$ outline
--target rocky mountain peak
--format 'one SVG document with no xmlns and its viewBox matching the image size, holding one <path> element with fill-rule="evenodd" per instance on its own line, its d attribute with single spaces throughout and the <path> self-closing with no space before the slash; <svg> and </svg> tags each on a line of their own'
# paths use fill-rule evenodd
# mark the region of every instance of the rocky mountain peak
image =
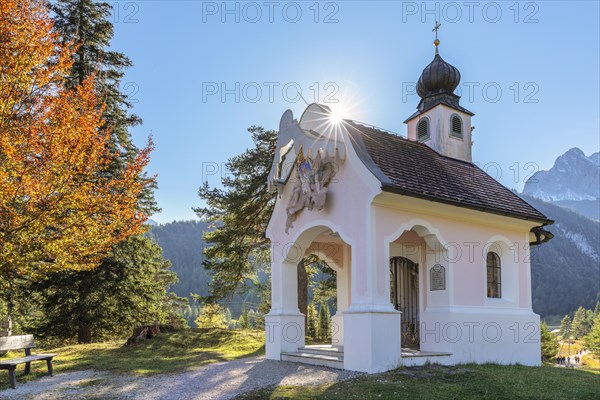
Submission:
<svg viewBox="0 0 600 400">
<path fill-rule="evenodd" d="M 599 153 L 595 153 L 588 157 L 578 148 L 576 147 L 569 150 L 557 158 L 552 168 L 547 171 L 539 171 L 530 177 L 526 183 L 523 192 L 546 201 L 588 201 L 592 200 L 597 201 L 600 197 L 600 157 Z"/>
</svg>

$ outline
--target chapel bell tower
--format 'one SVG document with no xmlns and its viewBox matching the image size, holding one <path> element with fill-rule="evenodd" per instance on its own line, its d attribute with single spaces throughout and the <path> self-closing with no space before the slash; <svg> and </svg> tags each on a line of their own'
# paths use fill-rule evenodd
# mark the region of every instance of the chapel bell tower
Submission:
<svg viewBox="0 0 600 400">
<path fill-rule="evenodd" d="M 421 142 L 443 155 L 472 163 L 471 144 L 471 118 L 474 114 L 459 105 L 460 97 L 453 93 L 460 83 L 460 74 L 459 70 L 442 59 L 438 52 L 439 41 L 436 34 L 441 24 L 437 23 L 434 29 L 436 33 L 435 46 L 435 55 L 433 61 L 423 70 L 416 87 L 417 93 L 421 99 L 414 114 L 404 121 L 407 125 L 409 139 Z"/>
</svg>

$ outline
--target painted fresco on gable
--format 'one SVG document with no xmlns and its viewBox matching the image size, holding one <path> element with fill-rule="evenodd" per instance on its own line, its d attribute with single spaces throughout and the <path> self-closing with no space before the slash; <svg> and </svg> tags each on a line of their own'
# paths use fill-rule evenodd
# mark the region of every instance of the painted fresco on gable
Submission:
<svg viewBox="0 0 600 400">
<path fill-rule="evenodd" d="M 293 222 L 296 220 L 297 214 L 306 208 L 310 211 L 314 209 L 321 210 L 325 207 L 328 186 L 336 172 L 335 158 L 325 153 L 320 148 L 314 158 L 304 156 L 302 149 L 299 153 L 296 164 L 296 171 L 298 179 L 294 183 L 290 199 L 286 208 L 287 217 L 286 226 L 286 234 L 293 226 Z"/>
</svg>

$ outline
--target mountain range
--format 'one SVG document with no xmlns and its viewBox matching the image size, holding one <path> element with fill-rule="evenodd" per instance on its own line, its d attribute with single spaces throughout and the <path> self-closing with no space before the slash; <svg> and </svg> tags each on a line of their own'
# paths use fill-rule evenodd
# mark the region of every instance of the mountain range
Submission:
<svg viewBox="0 0 600 400">
<path fill-rule="evenodd" d="M 596 220 L 600 219 L 600 153 L 596 152 L 588 157 L 578 148 L 572 148 L 557 158 L 552 168 L 547 171 L 538 171 L 529 178 L 524 186 L 523 193 L 565 207 L 570 208 L 583 215 Z"/>
<path fill-rule="evenodd" d="M 521 196 L 555 222 L 547 228 L 556 236 L 551 241 L 533 249 L 531 258 L 532 272 L 533 310 L 543 316 L 571 314 L 579 305 L 591 309 L 600 298 L 600 221 L 600 152 L 587 156 L 578 148 L 572 148 L 557 158 L 552 168 L 547 171 L 538 171 L 529 178 L 525 185 Z"/>
</svg>

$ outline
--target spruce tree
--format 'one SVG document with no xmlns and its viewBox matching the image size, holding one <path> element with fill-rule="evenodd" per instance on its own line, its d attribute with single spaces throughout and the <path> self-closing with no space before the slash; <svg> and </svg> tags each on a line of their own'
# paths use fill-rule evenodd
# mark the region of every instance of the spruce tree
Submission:
<svg viewBox="0 0 600 400">
<path fill-rule="evenodd" d="M 332 304 L 332 308 L 337 308 L 337 283 L 336 272 L 327 263 L 316 257 L 311 265 L 315 270 L 315 275 L 318 271 L 322 278 L 315 282 L 311 282 L 311 286 L 313 291 L 313 301 L 320 303 L 326 302 L 328 304 Z"/>
<path fill-rule="evenodd" d="M 540 325 L 540 333 L 541 351 L 542 359 L 545 361 L 549 361 L 557 355 L 560 346 L 554 335 L 549 331 L 546 323 L 542 321 Z"/>
<path fill-rule="evenodd" d="M 593 311 L 591 310 L 586 310 L 586 319 L 585 317 L 586 330 L 584 334 L 585 335 L 586 335 L 590 332 L 592 328 L 594 323 L 595 315 Z"/>
<path fill-rule="evenodd" d="M 226 308 L 225 313 L 225 319 L 227 326 L 228 329 L 232 329 L 232 316 L 231 312 L 229 308 Z"/>
<path fill-rule="evenodd" d="M 313 301 L 307 306 L 307 335 L 312 338 L 316 339 L 318 335 L 318 331 L 317 312 Z"/>
<path fill-rule="evenodd" d="M 572 335 L 577 339 L 581 338 L 589 333 L 592 327 L 593 322 L 592 311 L 587 310 L 580 306 L 575 313 L 571 326 L 572 326 Z"/>
<path fill-rule="evenodd" d="M 66 340 L 77 338 L 78 342 L 85 343 L 115 337 L 122 337 L 130 333 L 133 326 L 151 324 L 179 323 L 177 314 L 174 310 L 178 308 L 183 312 L 183 307 L 187 304 L 185 300 L 167 293 L 167 288 L 178 279 L 175 274 L 169 270 L 171 264 L 162 258 L 161 249 L 155 244 L 143 236 L 136 236 L 125 242 L 104 259 L 101 266 L 91 270 L 74 273 L 66 271 L 54 274 L 47 279 L 34 283 L 33 288 L 39 294 L 42 314 L 39 319 L 29 322 L 35 334 L 45 337 Z"/>
<path fill-rule="evenodd" d="M 569 315 L 565 315 L 565 316 L 561 321 L 560 330 L 560 334 L 564 340 L 568 339 L 572 334 L 571 329 L 571 319 Z"/>
<path fill-rule="evenodd" d="M 276 146 L 277 132 L 256 126 L 248 128 L 255 146 L 228 160 L 225 167 L 228 173 L 222 180 L 223 189 L 212 187 L 206 182 L 199 188 L 199 196 L 207 205 L 194 209 L 199 218 L 210 223 L 212 229 L 207 231 L 202 237 L 208 245 L 204 251 L 205 258 L 203 265 L 211 275 L 209 294 L 202 298 L 202 302 L 218 302 L 224 299 L 231 299 L 235 293 L 244 291 L 251 285 L 257 288 L 262 298 L 257 326 L 264 326 L 264 314 L 268 313 L 270 306 L 270 282 L 262 283 L 256 278 L 258 270 L 265 267 L 265 272 L 269 271 L 270 255 L 270 243 L 264 235 L 275 203 L 275 194 L 268 191 L 268 178 Z M 298 263 L 298 304 L 300 312 L 307 314 L 308 296 L 308 282 L 316 269 L 312 270 L 313 265 L 322 271 L 329 273 L 328 278 L 318 285 L 320 294 L 324 300 L 335 302 L 335 273 L 324 262 L 314 255 L 309 255 Z"/>
<path fill-rule="evenodd" d="M 68 80 L 73 87 L 78 85 L 91 75 L 95 73 L 97 86 L 105 107 L 103 115 L 105 126 L 111 133 L 110 147 L 122 156 L 114 160 L 112 168 L 119 169 L 136 157 L 138 150 L 132 140 L 129 129 L 142 123 L 141 118 L 128 111 L 133 107 L 128 95 L 121 90 L 121 84 L 125 73 L 125 69 L 133 65 L 131 61 L 125 54 L 109 50 L 110 44 L 114 34 L 114 27 L 110 21 L 112 10 L 111 4 L 102 1 L 88 0 L 59 0 L 49 5 L 54 14 L 55 29 L 59 34 L 63 42 L 74 44 L 77 48 Z M 154 185 L 145 191 L 139 200 L 139 207 L 150 215 L 158 211 L 153 192 L 156 186 Z"/>
<path fill-rule="evenodd" d="M 249 322 L 249 326 L 251 329 L 255 329 L 257 326 L 257 313 L 254 309 L 250 309 L 248 313 Z"/>
<path fill-rule="evenodd" d="M 327 303 L 323 302 L 320 306 L 319 313 L 319 337 L 322 339 L 327 339 L 331 336 L 330 326 L 331 318 L 329 308 Z"/>
<path fill-rule="evenodd" d="M 245 303 L 244 302 L 242 314 L 238 320 L 239 327 L 244 330 L 249 328 L 251 327 L 250 323 L 250 319 L 248 309 Z"/>
<path fill-rule="evenodd" d="M 274 131 L 254 126 L 248 129 L 252 137 L 255 146 L 226 162 L 227 175 L 222 179 L 223 189 L 210 187 L 206 181 L 199 191 L 199 196 L 206 202 L 206 206 L 194 209 L 200 219 L 210 222 L 212 228 L 204 234 L 204 240 L 209 245 L 204 251 L 206 258 L 202 265 L 211 273 L 210 294 L 203 298 L 203 302 L 216 302 L 222 299 L 231 298 L 235 292 L 243 288 L 246 283 L 259 284 L 255 269 L 260 265 L 268 265 L 270 245 L 264 234 L 275 202 L 275 195 L 267 191 L 267 181 L 275 149 L 277 133 Z"/>
<path fill-rule="evenodd" d="M 593 325 L 591 330 L 585 338 L 584 341 L 585 347 L 597 356 L 600 356 L 600 314 L 595 316 Z"/>
</svg>

